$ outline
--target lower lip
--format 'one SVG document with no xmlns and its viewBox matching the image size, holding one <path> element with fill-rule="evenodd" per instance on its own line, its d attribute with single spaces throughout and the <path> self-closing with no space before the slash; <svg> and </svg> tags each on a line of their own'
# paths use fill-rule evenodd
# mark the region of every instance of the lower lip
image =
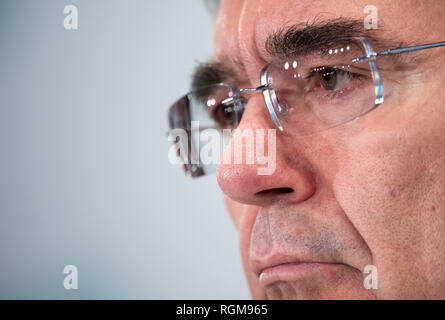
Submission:
<svg viewBox="0 0 445 320">
<path fill-rule="evenodd" d="M 345 267 L 345 264 L 325 263 L 314 263 L 302 262 L 300 263 L 289 263 L 267 268 L 262 271 L 259 276 L 259 284 L 264 287 L 273 283 L 278 282 L 294 281 L 302 278 L 309 277 L 318 276 L 327 280 L 333 280 L 339 276 L 339 268 Z"/>
</svg>

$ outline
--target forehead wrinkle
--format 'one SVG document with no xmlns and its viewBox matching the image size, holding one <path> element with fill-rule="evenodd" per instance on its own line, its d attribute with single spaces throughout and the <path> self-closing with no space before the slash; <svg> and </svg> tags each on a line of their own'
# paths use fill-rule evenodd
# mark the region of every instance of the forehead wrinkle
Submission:
<svg viewBox="0 0 445 320">
<path fill-rule="evenodd" d="M 250 81 L 252 85 L 257 84 L 260 71 L 264 64 L 264 62 L 261 58 L 259 51 L 256 45 L 256 33 L 258 17 L 262 1 L 258 2 L 257 0 L 253 1 L 246 0 L 243 4 L 241 11 L 238 27 L 238 53 L 236 59 L 243 75 L 244 75 L 243 80 Z"/>
<path fill-rule="evenodd" d="M 227 70 L 230 70 L 230 81 L 235 84 L 241 82 L 245 82 L 245 76 L 246 72 L 241 54 L 242 41 L 240 39 L 240 34 L 242 34 L 242 29 L 240 22 L 248 1 L 239 2 L 237 0 L 233 1 L 222 1 L 215 24 L 214 51 L 212 58 L 210 59 L 210 63 L 216 63 L 222 66 Z M 232 8 L 233 3 L 236 3 L 236 7 Z"/>
<path fill-rule="evenodd" d="M 354 14 L 350 14 L 344 11 L 336 13 L 330 12 L 326 12 L 321 9 L 315 9 L 311 10 L 306 13 L 304 9 L 304 3 L 300 3 L 294 14 L 284 13 L 284 16 L 269 10 L 264 10 L 263 14 L 273 17 L 273 21 L 260 23 L 256 37 L 256 46 L 261 58 L 267 63 L 277 60 L 281 60 L 295 57 L 311 53 L 316 53 L 317 39 L 321 39 L 318 47 L 325 50 L 330 46 L 347 45 L 352 43 L 351 38 L 356 37 L 364 37 L 370 41 L 376 51 L 402 46 L 404 41 L 395 41 L 391 28 L 387 29 L 391 25 L 380 20 L 378 30 L 366 30 L 363 26 L 363 18 Z M 319 53 L 324 53 L 322 49 Z"/>
<path fill-rule="evenodd" d="M 214 27 L 214 51 L 211 60 L 222 64 L 226 64 L 233 59 L 234 53 L 239 51 L 239 29 L 237 25 L 239 22 L 241 10 L 229 10 L 231 2 L 229 1 L 222 1 L 218 12 Z"/>
</svg>

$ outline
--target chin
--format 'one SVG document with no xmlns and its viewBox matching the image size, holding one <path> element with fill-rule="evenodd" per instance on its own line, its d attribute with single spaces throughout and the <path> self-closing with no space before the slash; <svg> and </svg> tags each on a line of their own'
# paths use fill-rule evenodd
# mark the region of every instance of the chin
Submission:
<svg viewBox="0 0 445 320">
<path fill-rule="evenodd" d="M 364 289 L 358 287 L 352 288 L 349 286 L 340 286 L 333 288 L 327 288 L 323 285 L 318 284 L 313 282 L 309 283 L 302 281 L 287 282 L 278 282 L 263 289 L 263 295 L 258 299 L 273 300 L 373 300 L 377 298 L 370 292 L 368 292 Z"/>
</svg>

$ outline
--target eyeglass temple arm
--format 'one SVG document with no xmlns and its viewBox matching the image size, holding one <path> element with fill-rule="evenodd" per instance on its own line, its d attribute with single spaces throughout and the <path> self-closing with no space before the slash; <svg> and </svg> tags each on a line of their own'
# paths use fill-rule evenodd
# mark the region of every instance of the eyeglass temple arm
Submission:
<svg viewBox="0 0 445 320">
<path fill-rule="evenodd" d="M 259 86 L 255 88 L 242 88 L 241 87 L 240 92 L 253 92 L 265 89 L 269 86 L 267 85 L 263 85 Z"/>
<path fill-rule="evenodd" d="M 363 61 L 372 57 L 373 56 L 382 56 L 389 55 L 398 54 L 406 52 L 410 52 L 414 51 L 421 50 L 438 47 L 445 46 L 445 41 L 441 42 L 414 46 L 395 49 L 392 49 L 367 56 L 363 56 L 352 60 L 353 63 L 355 63 Z"/>
</svg>

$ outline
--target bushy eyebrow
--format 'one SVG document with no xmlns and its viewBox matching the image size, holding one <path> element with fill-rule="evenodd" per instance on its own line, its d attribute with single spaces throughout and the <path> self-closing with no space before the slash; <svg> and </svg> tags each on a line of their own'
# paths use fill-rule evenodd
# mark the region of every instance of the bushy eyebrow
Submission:
<svg viewBox="0 0 445 320">
<path fill-rule="evenodd" d="M 323 52 L 340 45 L 347 45 L 351 43 L 355 37 L 366 37 L 375 47 L 400 45 L 400 43 L 396 43 L 377 36 L 375 30 L 366 30 L 363 24 L 363 20 L 344 18 L 339 18 L 326 21 L 293 25 L 289 27 L 282 28 L 269 35 L 265 43 L 266 52 L 272 57 L 281 59 L 285 59 L 308 55 L 317 52 Z"/>
<path fill-rule="evenodd" d="M 374 30 L 366 30 L 361 19 L 337 18 L 331 20 L 295 25 L 284 27 L 271 33 L 267 38 L 264 44 L 264 48 L 270 59 L 279 59 L 283 60 L 311 54 L 318 52 L 322 53 L 336 46 L 347 45 L 352 43 L 354 38 L 359 37 L 364 37 L 369 40 L 376 49 L 381 48 L 403 47 L 404 43 L 386 39 L 381 36 Z M 210 85 L 228 81 L 235 78 L 237 74 L 229 67 L 231 66 L 216 62 L 209 62 L 198 65 L 192 76 L 192 90 Z"/>
<path fill-rule="evenodd" d="M 206 62 L 198 65 L 195 69 L 192 76 L 192 82 L 191 89 L 194 90 L 211 85 L 218 84 L 218 83 L 225 82 L 234 77 L 235 73 L 233 70 L 219 62 Z"/>
</svg>

